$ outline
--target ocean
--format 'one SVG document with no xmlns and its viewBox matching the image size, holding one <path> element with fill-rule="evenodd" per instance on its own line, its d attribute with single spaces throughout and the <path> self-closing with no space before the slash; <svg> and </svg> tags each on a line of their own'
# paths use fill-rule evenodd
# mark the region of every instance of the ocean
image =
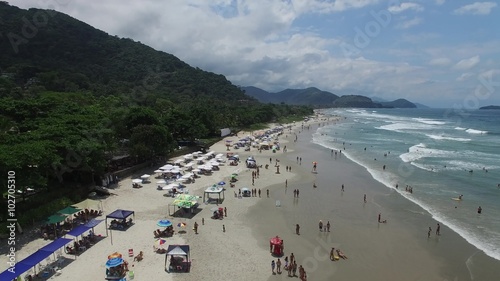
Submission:
<svg viewBox="0 0 500 281">
<path fill-rule="evenodd" d="M 329 149 L 342 150 L 342 154 L 367 169 L 373 178 L 424 209 L 436 220 L 450 228 L 476 247 L 495 259 L 500 260 L 500 125 L 500 110 L 469 110 L 457 111 L 445 109 L 326 109 L 321 112 L 331 116 L 337 115 L 342 117 L 340 122 L 319 127 L 313 135 L 313 142 Z M 406 191 L 407 185 L 413 189 L 412 193 Z M 455 200 L 462 194 L 463 200 Z M 483 211 L 478 214 L 479 206 Z"/>
</svg>

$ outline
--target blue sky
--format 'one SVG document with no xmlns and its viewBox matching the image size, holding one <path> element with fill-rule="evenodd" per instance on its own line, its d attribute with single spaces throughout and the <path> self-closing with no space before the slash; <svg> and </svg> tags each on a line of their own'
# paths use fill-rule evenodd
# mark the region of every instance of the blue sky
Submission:
<svg viewBox="0 0 500 281">
<path fill-rule="evenodd" d="M 314 86 L 332 92 L 343 89 L 357 89 L 389 100 L 401 97 L 436 107 L 463 107 L 467 108 L 500 103 L 500 7 L 496 1 L 432 0 L 399 1 L 395 0 L 172 0 L 167 1 L 155 0 L 129 1 L 109 0 L 101 1 L 65 0 L 22 0 L 9 3 L 24 8 L 36 7 L 54 9 L 68 14 L 110 34 L 134 39 L 157 49 L 173 54 L 193 66 L 225 75 L 235 85 L 256 86 L 269 91 L 278 91 L 288 88 L 302 88 Z"/>
</svg>

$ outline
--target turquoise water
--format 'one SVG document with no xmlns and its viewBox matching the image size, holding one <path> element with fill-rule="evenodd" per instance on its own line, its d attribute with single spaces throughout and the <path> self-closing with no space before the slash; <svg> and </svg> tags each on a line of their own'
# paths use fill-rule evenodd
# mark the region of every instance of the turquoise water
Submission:
<svg viewBox="0 0 500 281">
<path fill-rule="evenodd" d="M 405 197 L 425 209 L 438 221 L 446 225 L 491 257 L 500 260 L 500 176 L 500 110 L 477 110 L 457 112 L 443 109 L 329 109 L 322 112 L 328 115 L 339 115 L 344 118 L 338 123 L 320 127 L 313 136 L 313 142 L 331 149 L 346 149 L 341 152 L 352 160 L 366 168 L 375 179 L 400 193 Z M 413 188 L 413 193 L 405 191 L 407 184 Z M 463 194 L 463 201 L 451 200 Z M 478 215 L 477 210 L 480 205 L 482 213 Z"/>
</svg>

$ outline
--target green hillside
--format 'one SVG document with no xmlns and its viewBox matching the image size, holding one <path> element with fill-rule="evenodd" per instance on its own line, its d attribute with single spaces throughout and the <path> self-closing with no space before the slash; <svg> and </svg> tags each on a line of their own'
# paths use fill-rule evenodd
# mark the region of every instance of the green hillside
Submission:
<svg viewBox="0 0 500 281">
<path fill-rule="evenodd" d="M 75 187 L 98 184 L 100 177 L 116 168 L 108 161 L 114 157 L 127 155 L 129 165 L 151 160 L 164 163 L 165 157 L 177 149 L 180 141 L 191 142 L 218 138 L 221 128 L 247 128 L 252 125 L 289 118 L 301 120 L 303 116 L 313 113 L 311 107 L 263 104 L 245 94 L 223 76 L 192 67 L 170 54 L 155 50 L 139 42 L 109 35 L 69 16 L 52 10 L 22 9 L 0 2 L 0 173 L 6 176 L 9 171 L 15 171 L 17 188 L 21 191 L 31 187 L 40 193 L 18 203 L 19 212 L 32 214 L 27 221 L 40 218 L 67 201 L 51 204 L 51 200 L 65 196 L 78 197 Z M 1 193 L 7 191 L 7 176 L 0 179 Z"/>
</svg>

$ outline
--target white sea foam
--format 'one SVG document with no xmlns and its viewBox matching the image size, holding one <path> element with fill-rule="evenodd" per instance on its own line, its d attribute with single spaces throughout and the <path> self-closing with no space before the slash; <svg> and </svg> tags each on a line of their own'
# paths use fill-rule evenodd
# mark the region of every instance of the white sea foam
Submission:
<svg viewBox="0 0 500 281">
<path fill-rule="evenodd" d="M 438 135 L 426 134 L 427 137 L 437 140 L 446 140 L 459 141 L 464 142 L 471 141 L 471 139 L 465 138 L 459 138 L 451 137 L 440 135 Z"/>
<path fill-rule="evenodd" d="M 414 120 L 418 121 L 418 122 L 430 125 L 443 125 L 447 123 L 443 121 L 432 120 L 434 119 L 418 118 L 411 118 Z"/>
<path fill-rule="evenodd" d="M 468 128 L 456 127 L 453 129 L 458 130 L 464 130 L 464 131 Z"/>
<path fill-rule="evenodd" d="M 403 132 L 406 130 L 424 130 L 433 129 L 432 125 L 407 122 L 394 122 L 394 123 L 377 127 L 375 128 L 386 130 L 398 132 Z"/>
<path fill-rule="evenodd" d="M 432 172 L 438 172 L 438 170 L 435 170 L 432 166 L 428 165 L 426 165 L 414 162 L 410 162 L 410 164 L 414 166 L 423 170 L 429 171 Z"/>
<path fill-rule="evenodd" d="M 417 160 L 422 158 L 433 157 L 444 157 L 452 155 L 455 152 L 443 150 L 428 148 L 427 148 L 425 144 L 421 143 L 418 144 L 413 146 L 409 148 L 407 153 L 404 153 L 399 156 L 401 160 L 402 160 L 407 163 L 409 162 L 413 162 Z"/>
<path fill-rule="evenodd" d="M 484 131 L 472 129 L 468 128 L 470 129 L 466 129 L 465 131 L 470 134 L 487 134 L 488 132 L 489 131 Z"/>
</svg>

